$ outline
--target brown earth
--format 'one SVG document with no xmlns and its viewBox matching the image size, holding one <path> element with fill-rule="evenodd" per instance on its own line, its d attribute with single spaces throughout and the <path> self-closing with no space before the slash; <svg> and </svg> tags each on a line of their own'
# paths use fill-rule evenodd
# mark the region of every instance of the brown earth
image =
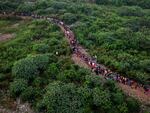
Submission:
<svg viewBox="0 0 150 113">
<path fill-rule="evenodd" d="M 140 88 L 134 89 L 136 88 L 130 88 L 132 87 L 119 83 L 118 84 L 120 87 L 124 92 L 126 94 L 129 96 L 133 97 L 137 99 L 144 104 L 149 105 L 150 105 L 150 94 L 146 94 L 144 93 L 144 89 Z"/>
<path fill-rule="evenodd" d="M 12 39 L 14 36 L 14 34 L 0 34 L 0 41 L 4 41 L 10 39 Z"/>
<path fill-rule="evenodd" d="M 80 65 L 78 66 L 83 67 L 87 69 L 90 69 L 88 65 L 84 62 L 83 62 L 81 58 L 77 57 L 74 53 L 72 56 L 72 59 L 76 65 Z"/>
<path fill-rule="evenodd" d="M 13 109 L 3 108 L 5 107 L 0 106 L 0 113 L 34 113 L 33 109 L 32 111 L 30 106 L 29 103 L 23 103 L 19 100 L 21 99 L 16 99 L 18 100 L 14 101 L 12 105 Z"/>
</svg>

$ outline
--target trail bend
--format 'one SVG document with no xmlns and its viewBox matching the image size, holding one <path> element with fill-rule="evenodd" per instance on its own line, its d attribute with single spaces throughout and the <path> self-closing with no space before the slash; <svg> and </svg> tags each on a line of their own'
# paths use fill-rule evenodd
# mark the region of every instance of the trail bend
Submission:
<svg viewBox="0 0 150 113">
<path fill-rule="evenodd" d="M 100 66 L 104 71 L 106 70 L 111 72 L 111 73 L 113 72 L 102 64 L 100 64 L 96 61 L 92 59 L 92 58 L 87 52 L 77 41 L 73 32 L 69 27 L 70 26 L 65 25 L 61 20 L 55 18 L 42 16 L 34 15 L 30 16 L 32 15 L 14 15 L 23 19 L 44 19 L 50 22 L 52 22 L 59 26 L 62 31 L 64 34 L 67 40 L 70 45 L 71 49 L 75 48 L 79 49 L 75 52 L 75 50 L 72 55 L 72 59 L 75 63 L 76 64 L 82 67 L 93 70 L 93 66 L 88 64 L 89 61 L 93 62 L 97 65 L 95 66 Z M 138 84 L 140 83 L 136 82 L 135 83 L 135 84 L 131 86 L 128 85 L 121 82 L 118 82 L 118 86 L 124 91 L 124 93 L 137 99 L 144 104 L 149 105 L 150 105 L 150 90 L 146 91 L 148 92 L 146 94 L 144 88 L 139 85 L 138 85 L 138 87 L 134 86 Z M 98 74 L 97 76 L 102 76 L 106 79 L 110 79 L 109 77 L 104 75 L 104 73 L 100 73 L 102 74 Z M 85 59 L 86 58 L 89 60 L 85 61 Z M 9 16 L 7 15 L 2 15 L 5 16 Z M 74 41 L 76 42 L 71 42 Z"/>
</svg>

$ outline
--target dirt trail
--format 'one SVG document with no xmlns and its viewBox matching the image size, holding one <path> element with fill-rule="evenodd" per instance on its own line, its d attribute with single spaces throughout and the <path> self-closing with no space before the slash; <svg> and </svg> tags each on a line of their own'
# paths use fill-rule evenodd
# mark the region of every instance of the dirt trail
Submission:
<svg viewBox="0 0 150 113">
<path fill-rule="evenodd" d="M 139 88 L 135 89 L 136 88 L 130 88 L 132 87 L 119 83 L 117 83 L 118 85 L 123 91 L 126 95 L 133 97 L 143 103 L 143 104 L 150 105 L 150 94 L 145 94 L 143 89 Z M 73 60 L 75 64 L 80 65 L 78 66 L 83 67 L 87 69 L 90 69 L 88 65 L 80 58 L 78 57 L 74 54 L 72 56 L 72 60 Z M 87 53 L 85 49 L 84 51 Z"/>
<path fill-rule="evenodd" d="M 133 97 L 137 99 L 144 104 L 149 105 L 150 105 L 150 94 L 145 94 L 143 89 L 139 88 L 136 89 L 132 88 L 129 86 L 119 83 L 118 84 L 124 92 L 126 94 L 129 96 Z"/>
<path fill-rule="evenodd" d="M 87 69 L 90 69 L 88 65 L 84 62 L 83 62 L 81 58 L 77 57 L 74 53 L 72 56 L 72 59 L 76 65 L 80 65 L 78 66 L 83 67 Z"/>
<path fill-rule="evenodd" d="M 118 86 L 123 90 L 126 95 L 133 97 L 137 99 L 144 104 L 149 105 L 150 105 L 150 94 L 146 94 L 145 95 L 144 90 L 143 88 L 139 88 L 135 89 L 136 88 L 131 88 L 130 86 L 122 84 L 123 83 L 118 83 Z M 91 69 L 82 59 L 75 54 L 72 55 L 72 60 L 73 60 L 75 64 L 79 65 L 81 67 L 88 68 L 86 69 Z M 81 53 L 89 57 L 90 57 L 90 56 L 86 50 L 87 49 L 85 49 L 80 45 L 78 45 L 78 49 L 79 49 Z M 59 26 L 64 34 L 65 34 L 65 30 L 62 26 L 59 25 Z M 66 35 L 65 36 L 68 42 L 70 43 L 70 42 L 67 36 Z M 100 67 L 106 68 L 103 64 L 98 64 L 102 66 Z M 73 33 L 72 31 L 69 32 Z M 74 37 L 74 34 L 73 35 Z"/>
</svg>

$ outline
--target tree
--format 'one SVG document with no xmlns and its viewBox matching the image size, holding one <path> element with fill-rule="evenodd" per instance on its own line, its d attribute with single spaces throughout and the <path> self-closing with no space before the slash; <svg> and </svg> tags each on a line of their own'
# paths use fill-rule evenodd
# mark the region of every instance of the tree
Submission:
<svg viewBox="0 0 150 113">
<path fill-rule="evenodd" d="M 29 58 L 22 59 L 16 62 L 15 63 L 12 69 L 12 73 L 14 77 L 19 78 L 23 78 L 29 80 L 29 79 L 33 79 L 35 76 L 39 74 L 39 72 L 37 68 L 38 68 L 36 64 L 35 66 L 35 63 L 34 63 L 32 58 L 31 57 L 27 57 Z"/>
<path fill-rule="evenodd" d="M 113 96 L 111 96 L 113 104 L 118 105 L 122 105 L 120 104 L 124 103 L 124 94 L 123 96 L 122 92 L 117 91 L 113 93 L 110 94 Z"/>
<path fill-rule="evenodd" d="M 53 82 L 55 83 L 50 83 L 47 88 L 46 93 L 44 96 L 44 97 L 40 103 L 37 105 L 39 105 L 38 108 L 40 109 L 45 108 L 47 113 L 61 113 L 59 112 L 64 113 L 81 113 L 85 112 L 86 108 L 86 104 L 81 95 L 77 91 L 77 89 L 75 85 L 73 84 L 65 84 L 58 82 Z"/>
<path fill-rule="evenodd" d="M 76 20 L 77 22 L 77 18 L 79 18 L 75 15 L 71 13 L 65 13 L 62 17 L 62 18 L 65 22 L 67 24 L 73 24 Z"/>
<path fill-rule="evenodd" d="M 92 89 L 92 88 L 97 87 L 101 87 L 101 86 L 103 82 L 102 83 L 102 78 L 99 76 L 91 75 L 87 75 L 85 78 L 85 83 L 84 84 L 88 86 L 88 87 Z"/>
<path fill-rule="evenodd" d="M 48 67 L 48 73 L 49 75 L 52 79 L 56 79 L 56 77 L 59 73 L 59 70 L 56 63 L 51 63 Z"/>
<path fill-rule="evenodd" d="M 49 5 L 48 6 L 48 1 L 44 0 L 40 1 L 38 0 L 35 5 L 36 7 L 36 9 L 43 9 L 44 7 L 44 9 L 48 7 Z"/>
<path fill-rule="evenodd" d="M 110 80 L 109 80 L 105 81 L 105 82 L 103 86 L 103 88 L 104 86 L 106 90 L 107 89 L 111 92 L 117 92 L 118 90 L 116 89 L 118 89 L 114 81 Z"/>
<path fill-rule="evenodd" d="M 0 81 L 2 81 L 6 79 L 6 75 L 2 73 L 0 73 Z"/>
<path fill-rule="evenodd" d="M 47 53 L 49 50 L 49 45 L 45 44 L 35 44 L 37 45 L 33 45 L 33 50 L 39 53 Z"/>
<path fill-rule="evenodd" d="M 29 87 L 24 90 L 22 92 L 20 96 L 23 101 L 27 101 L 32 102 L 35 98 L 35 93 L 36 95 L 35 88 L 31 87 Z"/>
<path fill-rule="evenodd" d="M 24 78 L 28 80 L 32 79 L 42 71 L 45 69 L 49 61 L 49 57 L 46 55 L 34 55 L 36 56 L 29 55 L 28 57 L 20 60 L 16 62 L 15 63 L 12 69 L 12 74 L 17 78 Z"/>
<path fill-rule="evenodd" d="M 130 112 L 133 113 L 138 113 L 140 110 L 140 106 L 138 102 L 136 100 L 129 97 L 130 98 L 127 98 L 126 102 L 127 100 L 127 106 Z"/>
<path fill-rule="evenodd" d="M 68 70 L 66 70 L 62 71 L 59 75 L 58 73 L 57 79 L 62 81 L 69 82 L 74 81 L 77 75 L 75 71 L 72 69 Z"/>
<path fill-rule="evenodd" d="M 32 5 L 29 3 L 22 3 L 24 4 L 20 4 L 17 9 L 17 11 L 22 12 L 31 13 L 29 12 L 33 11 L 33 7 L 34 9 L 33 5 Z"/>
<path fill-rule="evenodd" d="M 117 109 L 116 112 L 118 109 L 118 113 L 128 113 L 128 109 L 126 103 L 122 103 L 124 104 L 121 104 L 117 106 Z"/>
<path fill-rule="evenodd" d="M 139 16 L 139 17 L 144 15 L 144 14 L 141 8 L 139 7 L 134 7 L 122 6 L 119 11 L 119 14 L 122 16 Z"/>
<path fill-rule="evenodd" d="M 97 106 L 98 106 L 105 111 L 110 110 L 111 106 L 111 102 L 109 93 L 107 91 L 103 90 L 102 90 L 99 88 L 94 88 L 93 91 L 93 104 Z"/>
<path fill-rule="evenodd" d="M 96 3 L 99 4 L 108 4 L 109 2 L 109 0 L 96 0 Z"/>
<path fill-rule="evenodd" d="M 17 2 L 5 1 L 0 1 L 0 11 L 11 11 L 16 9 L 18 4 Z"/>
<path fill-rule="evenodd" d="M 140 65 L 140 69 L 141 68 L 145 71 L 149 73 L 150 73 L 150 60 L 148 59 L 144 59 L 146 60 L 141 60 L 139 64 Z"/>
<path fill-rule="evenodd" d="M 33 55 L 29 56 L 28 56 L 30 59 L 30 56 L 33 62 L 38 68 L 36 69 L 43 70 L 47 67 L 47 66 L 49 62 L 49 56 L 46 54 L 38 54 L 40 55 L 31 56 Z"/>
<path fill-rule="evenodd" d="M 15 79 L 10 85 L 10 92 L 12 96 L 16 97 L 20 95 L 28 86 L 28 84 L 26 80 L 22 79 Z"/>
</svg>

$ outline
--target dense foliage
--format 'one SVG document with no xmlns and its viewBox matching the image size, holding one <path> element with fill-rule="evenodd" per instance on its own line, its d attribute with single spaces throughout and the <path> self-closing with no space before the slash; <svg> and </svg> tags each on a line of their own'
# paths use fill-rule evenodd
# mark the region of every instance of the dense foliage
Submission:
<svg viewBox="0 0 150 113">
<path fill-rule="evenodd" d="M 88 70 L 81 68 L 74 64 L 71 58 L 71 50 L 61 31 L 57 26 L 42 20 L 20 21 L 8 18 L 6 19 L 0 19 L 0 33 L 15 33 L 15 38 L 5 42 L 0 42 L 0 86 L 4 90 L 9 89 L 10 96 L 14 98 L 19 97 L 24 101 L 27 101 L 31 103 L 33 107 L 37 112 L 56 113 L 113 113 L 138 113 L 140 109 L 139 103 L 135 100 L 129 97 L 126 97 L 119 89 L 114 82 L 110 80 L 106 81 L 99 77 L 94 75 Z M 35 2 L 29 0 L 27 1 L 22 0 L 19 2 L 13 2 L 9 0 L 6 1 L 0 1 L 0 10 L 8 11 L 31 12 L 43 15 L 54 16 L 61 19 L 71 27 L 80 43 L 86 48 L 91 55 L 96 55 L 98 61 L 104 64 L 113 70 L 138 81 L 145 84 L 149 84 L 148 81 L 150 73 L 150 37 L 149 39 L 150 31 L 150 16 L 149 12 L 150 0 L 71 0 L 38 0 Z M 14 29 L 14 24 L 19 23 L 18 27 Z"/>
<path fill-rule="evenodd" d="M 38 20 L 40 21 L 27 22 L 29 23 L 23 27 L 22 30 L 18 31 L 16 38 L 10 41 L 1 44 L 1 61 L 3 58 L 3 62 L 1 62 L 1 70 L 0 79 L 2 82 L 1 86 L 4 85 L 10 89 L 10 95 L 13 97 L 20 97 L 24 101 L 31 102 L 36 111 L 41 111 L 49 113 L 54 113 L 52 112 L 61 113 L 59 112 L 65 113 L 76 112 L 80 113 L 87 112 L 95 112 L 99 111 L 104 112 L 110 112 L 113 110 L 118 113 L 123 112 L 130 112 L 131 105 L 136 106 L 137 111 L 139 111 L 139 104 L 134 100 L 130 99 L 129 104 L 127 99 L 126 101 L 126 96 L 120 91 L 112 81 L 106 82 L 101 78 L 91 74 L 92 73 L 87 70 L 79 67 L 73 64 L 70 57 L 70 50 L 66 40 L 62 37 L 62 33 L 58 32 L 57 27 L 46 22 Z M 45 26 L 46 33 L 42 37 L 36 38 L 39 32 L 42 32 L 37 29 Z M 40 47 L 46 46 L 46 50 L 44 53 L 36 50 L 37 46 Z M 7 67 L 2 67 L 5 66 L 5 62 L 8 62 Z M 10 82 L 10 86 L 4 83 L 6 82 Z M 18 57 L 13 58 L 10 56 L 14 56 L 15 55 Z M 59 55 L 55 54 L 57 50 Z M 12 54 L 6 54 L 6 52 L 11 53 Z M 9 77 L 5 76 L 9 73 Z M 11 52 L 15 50 L 17 52 Z M 123 104 L 121 108 L 119 107 Z M 35 31 L 37 34 L 34 34 Z"/>
</svg>

